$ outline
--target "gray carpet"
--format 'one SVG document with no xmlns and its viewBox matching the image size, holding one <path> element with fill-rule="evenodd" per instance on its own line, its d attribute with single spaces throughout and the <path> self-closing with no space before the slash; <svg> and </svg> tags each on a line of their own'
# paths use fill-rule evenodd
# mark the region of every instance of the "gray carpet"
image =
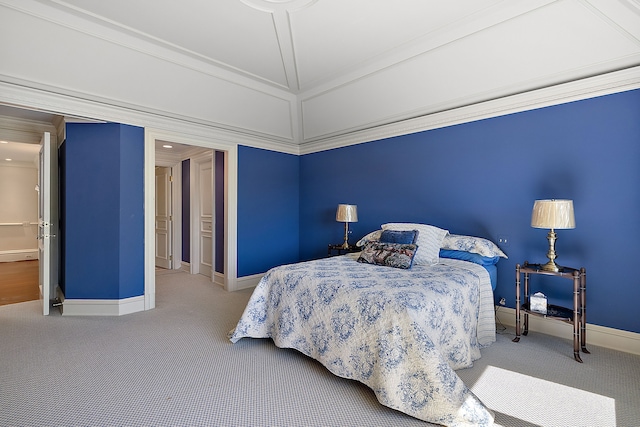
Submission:
<svg viewBox="0 0 640 427">
<path fill-rule="evenodd" d="M 380 405 L 371 391 L 359 383 L 335 377 L 316 362 L 292 350 L 278 349 L 268 340 L 244 339 L 234 345 L 227 340 L 227 332 L 234 327 L 252 290 L 228 293 L 202 277 L 179 272 L 167 272 L 157 276 L 157 309 L 120 317 L 65 317 L 55 314 L 43 318 L 37 301 L 0 307 L 0 426 L 424 426 L 428 424 Z M 504 330 L 494 345 L 484 350 L 473 368 L 458 371 L 459 375 L 496 414 L 496 425 L 504 426 L 640 426 L 640 357 L 588 345 L 593 354 L 583 356 L 584 365 L 573 361 L 570 341 L 532 333 L 516 344 L 511 342 L 512 331 Z"/>
</svg>

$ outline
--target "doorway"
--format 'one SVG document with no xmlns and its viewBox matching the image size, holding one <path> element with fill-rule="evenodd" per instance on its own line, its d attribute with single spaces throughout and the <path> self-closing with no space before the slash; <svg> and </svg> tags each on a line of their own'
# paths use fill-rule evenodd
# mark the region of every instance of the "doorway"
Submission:
<svg viewBox="0 0 640 427">
<path fill-rule="evenodd" d="M 4 207 L 0 210 L 0 305 L 39 300 L 39 275 L 38 244 L 36 238 L 38 234 L 38 160 L 39 144 L 23 143 L 3 140 L 0 144 L 0 181 L 6 185 L 0 186 L 0 198 Z"/>
<path fill-rule="evenodd" d="M 224 274 L 225 232 L 224 196 L 226 193 L 224 152 L 198 146 L 182 144 L 171 141 L 155 140 L 155 147 L 155 215 L 155 268 L 181 269 L 192 274 L 202 274 L 221 286 L 225 286 Z"/>
</svg>

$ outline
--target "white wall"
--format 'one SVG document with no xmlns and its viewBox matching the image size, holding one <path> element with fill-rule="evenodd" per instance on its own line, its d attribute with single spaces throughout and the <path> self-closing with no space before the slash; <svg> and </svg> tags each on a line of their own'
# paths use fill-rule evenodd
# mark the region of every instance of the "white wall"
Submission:
<svg viewBox="0 0 640 427">
<path fill-rule="evenodd" d="M 35 190 L 38 179 L 38 172 L 35 165 L 15 165 L 8 166 L 0 163 L 0 261 L 12 261 L 22 259 L 35 259 L 37 255 L 37 242 L 38 194 Z M 21 225 L 3 225 L 17 223 Z"/>
</svg>

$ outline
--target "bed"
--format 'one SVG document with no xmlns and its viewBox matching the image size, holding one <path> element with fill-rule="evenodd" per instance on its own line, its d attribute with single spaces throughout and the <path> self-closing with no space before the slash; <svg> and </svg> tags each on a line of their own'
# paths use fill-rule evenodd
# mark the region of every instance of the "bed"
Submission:
<svg viewBox="0 0 640 427">
<path fill-rule="evenodd" d="M 366 242 L 362 252 L 277 267 L 268 271 L 255 289 L 239 321 L 228 337 L 234 343 L 243 338 L 271 338 L 277 347 L 295 349 L 320 362 L 334 375 L 359 381 L 371 388 L 381 404 L 426 421 L 447 426 L 488 426 L 493 424 L 493 413 L 470 391 L 454 371 L 471 366 L 480 357 L 480 349 L 495 341 L 494 305 L 490 267 L 447 252 L 467 252 L 454 247 L 447 249 L 436 248 L 436 256 L 427 263 L 413 263 L 407 268 L 394 268 L 384 264 L 363 262 L 362 258 L 370 244 Z M 436 239 L 439 247 L 443 239 Z M 394 243 L 394 248 L 404 244 Z"/>
</svg>

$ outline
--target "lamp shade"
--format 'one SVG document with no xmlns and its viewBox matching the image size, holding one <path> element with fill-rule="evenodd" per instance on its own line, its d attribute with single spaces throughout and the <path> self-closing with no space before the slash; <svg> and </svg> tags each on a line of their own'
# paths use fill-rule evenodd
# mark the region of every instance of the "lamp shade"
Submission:
<svg viewBox="0 0 640 427">
<path fill-rule="evenodd" d="M 561 200 L 552 199 L 548 200 L 535 200 L 532 213 L 531 226 L 535 228 L 554 229 L 571 229 L 575 228 L 575 224 L 573 204 L 573 200 Z"/>
<path fill-rule="evenodd" d="M 339 204 L 337 209 L 336 216 L 336 221 L 343 222 L 358 222 L 357 209 L 356 205 L 343 204 Z"/>
</svg>

